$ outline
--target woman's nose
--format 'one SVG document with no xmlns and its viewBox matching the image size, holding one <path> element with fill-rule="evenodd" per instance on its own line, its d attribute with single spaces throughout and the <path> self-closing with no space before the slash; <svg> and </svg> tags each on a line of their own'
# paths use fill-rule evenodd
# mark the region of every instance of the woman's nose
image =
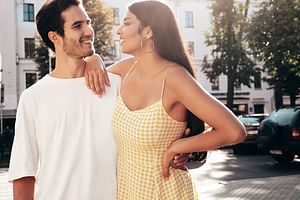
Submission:
<svg viewBox="0 0 300 200">
<path fill-rule="evenodd" d="M 120 26 L 117 30 L 117 34 L 120 35 L 121 34 L 122 26 Z"/>
</svg>

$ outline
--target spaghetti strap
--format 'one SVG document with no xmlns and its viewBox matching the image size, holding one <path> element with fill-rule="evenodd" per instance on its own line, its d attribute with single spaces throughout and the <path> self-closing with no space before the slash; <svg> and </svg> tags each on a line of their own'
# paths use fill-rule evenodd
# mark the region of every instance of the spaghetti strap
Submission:
<svg viewBox="0 0 300 200">
<path fill-rule="evenodd" d="M 132 70 L 135 65 L 136 65 L 137 61 L 135 61 L 128 72 L 126 74 L 123 79 L 121 83 L 121 87 L 122 86 L 124 82 Z"/>
<path fill-rule="evenodd" d="M 163 95 L 164 93 L 165 83 L 167 72 L 169 68 L 165 69 L 165 71 L 162 85 L 161 93 L 161 97 L 160 98 L 162 102 Z"/>
</svg>

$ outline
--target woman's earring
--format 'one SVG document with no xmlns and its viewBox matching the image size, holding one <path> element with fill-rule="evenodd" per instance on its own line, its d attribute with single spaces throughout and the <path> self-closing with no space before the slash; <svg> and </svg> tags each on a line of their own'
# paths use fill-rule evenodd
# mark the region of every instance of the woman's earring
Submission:
<svg viewBox="0 0 300 200">
<path fill-rule="evenodd" d="M 146 52 L 146 53 L 150 53 L 153 52 L 154 48 L 155 48 L 154 43 L 153 41 L 149 39 L 148 41 L 151 41 L 151 49 L 147 51 Z M 141 49 L 144 49 L 143 40 L 143 38 L 140 43 Z"/>
</svg>

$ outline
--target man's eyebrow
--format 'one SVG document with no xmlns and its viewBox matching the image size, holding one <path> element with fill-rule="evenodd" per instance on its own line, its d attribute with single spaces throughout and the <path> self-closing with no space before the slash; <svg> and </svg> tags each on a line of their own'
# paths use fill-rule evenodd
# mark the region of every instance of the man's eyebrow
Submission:
<svg viewBox="0 0 300 200">
<path fill-rule="evenodd" d="M 91 21 L 92 20 L 89 19 L 85 20 L 75 21 L 71 26 L 73 27 L 79 25 L 83 23 L 90 23 Z"/>
</svg>

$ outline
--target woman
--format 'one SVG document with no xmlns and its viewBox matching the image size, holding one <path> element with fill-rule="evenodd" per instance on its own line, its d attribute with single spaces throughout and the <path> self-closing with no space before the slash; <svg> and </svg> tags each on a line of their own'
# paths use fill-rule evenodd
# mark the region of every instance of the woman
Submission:
<svg viewBox="0 0 300 200">
<path fill-rule="evenodd" d="M 128 8 L 128 12 L 118 32 L 120 39 L 122 52 L 134 56 L 121 61 L 108 68 L 110 72 L 118 74 L 122 77 L 122 82 L 113 119 L 113 130 L 118 146 L 118 199 L 138 199 L 165 199 L 176 200 L 197 199 L 197 193 L 194 189 L 192 181 L 188 171 L 170 168 L 170 163 L 175 155 L 185 153 L 212 150 L 222 146 L 238 143 L 245 139 L 245 129 L 235 116 L 221 103 L 204 90 L 194 78 L 194 74 L 191 63 L 186 52 L 173 14 L 168 6 L 158 1 L 142 1 L 131 4 Z M 186 117 L 190 111 L 214 128 L 202 134 L 182 139 L 182 133 L 186 126 Z M 87 68 L 93 64 L 89 61 Z"/>
</svg>

